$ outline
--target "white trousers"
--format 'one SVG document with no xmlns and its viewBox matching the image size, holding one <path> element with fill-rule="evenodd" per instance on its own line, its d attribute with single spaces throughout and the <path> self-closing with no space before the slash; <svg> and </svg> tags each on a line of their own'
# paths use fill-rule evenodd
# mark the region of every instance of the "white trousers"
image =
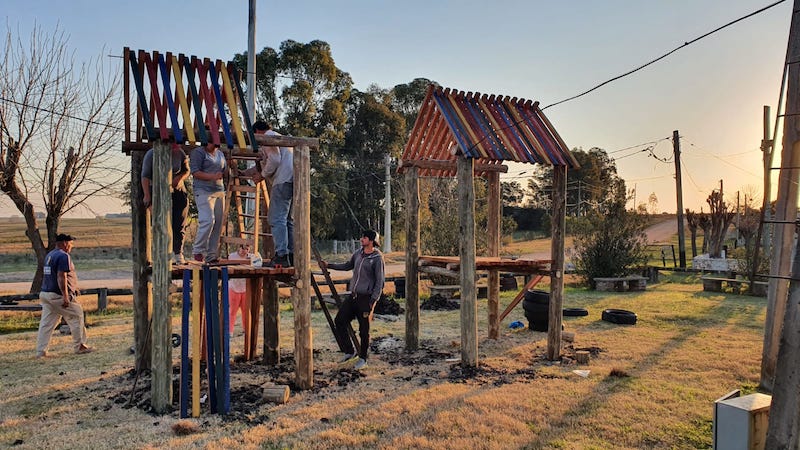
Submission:
<svg viewBox="0 0 800 450">
<path fill-rule="evenodd" d="M 84 313 L 80 304 L 76 300 L 71 301 L 69 307 L 63 307 L 63 298 L 60 294 L 49 292 L 40 292 L 39 296 L 42 307 L 42 313 L 37 336 L 37 343 L 36 348 L 37 354 L 42 354 L 46 352 L 49 347 L 49 343 L 53 332 L 63 316 L 69 327 L 72 335 L 74 346 L 76 351 L 87 342 L 87 336 L 84 321 Z"/>
</svg>

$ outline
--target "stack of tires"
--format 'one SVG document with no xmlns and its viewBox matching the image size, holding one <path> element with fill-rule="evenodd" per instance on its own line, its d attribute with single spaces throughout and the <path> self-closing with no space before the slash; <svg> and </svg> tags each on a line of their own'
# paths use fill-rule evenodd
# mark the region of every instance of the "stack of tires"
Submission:
<svg viewBox="0 0 800 450">
<path fill-rule="evenodd" d="M 525 316 L 529 322 L 529 329 L 535 331 L 548 331 L 549 306 L 550 298 L 549 292 L 538 290 L 528 290 L 525 294 L 523 305 Z"/>
</svg>

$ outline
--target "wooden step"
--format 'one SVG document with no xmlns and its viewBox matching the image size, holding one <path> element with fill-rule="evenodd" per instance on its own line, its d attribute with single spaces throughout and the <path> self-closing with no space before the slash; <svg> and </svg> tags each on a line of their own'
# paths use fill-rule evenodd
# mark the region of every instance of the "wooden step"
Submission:
<svg viewBox="0 0 800 450">
<path fill-rule="evenodd" d="M 238 192 L 255 193 L 257 188 L 256 186 L 242 185 L 229 185 L 229 190 L 233 192 Z"/>
</svg>

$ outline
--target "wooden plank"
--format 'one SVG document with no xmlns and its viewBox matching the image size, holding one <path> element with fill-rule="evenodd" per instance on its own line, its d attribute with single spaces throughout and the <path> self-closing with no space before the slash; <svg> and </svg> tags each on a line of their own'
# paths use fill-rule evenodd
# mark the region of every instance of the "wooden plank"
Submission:
<svg viewBox="0 0 800 450">
<path fill-rule="evenodd" d="M 152 302 L 151 292 L 148 288 L 148 254 L 149 248 L 147 234 L 150 228 L 147 219 L 148 215 L 143 203 L 143 196 L 141 184 L 141 176 L 144 153 L 139 152 L 131 155 L 131 171 L 130 186 L 131 196 L 130 200 L 131 210 L 132 252 L 132 281 L 134 317 L 133 322 L 135 354 L 135 367 L 138 372 L 150 369 L 150 347 L 148 337 L 149 322 Z"/>
<path fill-rule="evenodd" d="M 208 71 L 203 62 L 192 56 L 193 67 L 197 70 L 199 85 L 199 92 L 204 104 L 206 108 L 205 121 L 209 128 L 210 136 L 210 142 L 220 145 L 219 126 L 215 114 L 215 105 L 213 97 L 207 84 L 208 80 Z"/>
<path fill-rule="evenodd" d="M 551 258 L 550 297 L 548 325 L 547 358 L 552 361 L 560 359 L 561 353 L 561 335 L 564 282 L 563 274 L 564 270 L 564 254 L 566 218 L 566 204 L 567 166 L 553 166 L 553 204 L 551 242 Z"/>
<path fill-rule="evenodd" d="M 456 161 L 452 160 L 409 160 L 401 162 L 401 168 L 404 170 L 409 167 L 417 167 L 423 169 L 440 170 L 449 172 L 456 170 Z M 489 173 L 508 173 L 508 166 L 500 164 L 489 164 L 476 162 L 474 165 L 474 169 L 475 175 L 482 172 Z"/>
<path fill-rule="evenodd" d="M 143 112 L 137 119 L 143 119 L 148 135 L 148 139 L 154 139 L 156 136 L 155 130 L 151 120 L 147 105 L 147 99 L 144 91 L 143 80 L 136 57 L 133 51 L 129 51 L 129 56 L 130 65 L 134 78 L 134 82 L 137 92 L 139 109 Z M 139 132 L 137 129 L 137 137 Z"/>
<path fill-rule="evenodd" d="M 544 277 L 544 275 L 537 275 L 532 277 L 519 293 L 515 297 L 512 301 L 500 315 L 499 314 L 498 323 L 502 323 L 505 318 L 524 298 L 524 296 L 527 290 L 532 290 Z"/>
<path fill-rule="evenodd" d="M 192 268 L 191 317 L 192 333 L 191 331 L 192 363 L 192 417 L 199 417 L 200 411 L 200 373 L 201 351 L 201 335 L 202 325 L 200 315 L 202 301 L 201 294 L 201 286 L 202 282 L 199 268 Z M 184 335 L 184 340 L 188 337 Z"/>
<path fill-rule="evenodd" d="M 419 209 L 420 205 L 419 182 L 418 170 L 415 166 L 405 173 L 406 205 L 406 258 L 405 273 L 406 277 L 405 286 L 406 290 L 405 335 L 407 351 L 417 351 L 419 346 L 420 312 L 419 289 L 419 274 L 418 267 L 420 232 Z"/>
<path fill-rule="evenodd" d="M 563 151 L 562 154 L 569 162 L 570 168 L 575 169 L 579 169 L 581 166 L 571 153 L 569 148 L 563 140 L 559 133 L 546 116 L 541 109 L 538 108 L 538 101 L 533 106 L 534 114 L 546 125 L 553 135 Z"/>
<path fill-rule="evenodd" d="M 151 403 L 154 411 L 160 414 L 167 412 L 171 406 L 172 396 L 172 370 L 171 321 L 169 291 L 171 283 L 171 258 L 172 254 L 171 221 L 171 195 L 170 190 L 172 174 L 172 160 L 170 146 L 164 141 L 156 141 L 153 154 L 152 213 L 161 220 L 152 220 L 152 250 L 153 260 L 152 271 L 153 297 L 152 338 L 152 377 L 151 388 L 152 396 Z"/>
<path fill-rule="evenodd" d="M 487 246 L 487 252 L 489 257 L 499 257 L 500 252 L 501 234 L 502 208 L 501 187 L 498 173 L 494 172 L 488 175 L 488 206 L 487 229 L 488 233 Z M 499 335 L 499 322 L 498 318 L 499 304 L 499 270 L 490 270 L 488 280 L 488 298 L 487 302 L 488 316 L 488 337 L 491 339 L 498 339 Z"/>
<path fill-rule="evenodd" d="M 458 189 L 459 216 L 461 236 L 459 241 L 461 298 L 460 313 L 461 335 L 461 351 L 462 365 L 466 367 L 476 367 L 478 363 L 477 318 L 477 291 L 475 285 L 475 264 L 476 254 L 475 231 L 475 201 L 473 169 L 473 158 L 460 157 L 458 161 L 458 169 L 457 173 Z"/>
<path fill-rule="evenodd" d="M 5 304 L 4 304 L 0 304 L 0 311 L 42 311 L 42 304 L 30 305 Z"/>
<path fill-rule="evenodd" d="M 238 114 L 239 110 L 236 99 L 233 93 L 232 85 L 227 68 L 224 65 L 219 71 L 222 77 L 222 86 L 225 96 L 225 100 L 230 110 L 232 127 L 237 140 L 238 145 L 240 148 L 244 148 L 248 145 L 245 141 L 241 123 Z"/>
<path fill-rule="evenodd" d="M 335 282 L 331 278 L 329 270 L 321 265 L 322 258 L 318 249 L 312 241 L 311 247 L 312 253 L 319 267 L 329 289 L 334 302 L 337 307 L 341 307 L 342 303 L 342 300 L 335 286 Z M 354 348 L 358 354 L 360 351 L 360 343 L 351 324 L 347 324 L 347 331 Z"/>
<path fill-rule="evenodd" d="M 152 109 L 151 114 L 154 111 L 158 120 L 161 139 L 167 139 L 169 135 L 168 131 L 169 127 L 166 118 L 166 105 L 162 105 L 158 87 L 158 71 L 157 64 L 158 52 L 154 52 L 153 60 L 148 53 L 144 53 L 144 61 L 149 80 L 150 96 L 151 103 L 154 105 Z"/>
<path fill-rule="evenodd" d="M 280 363 L 280 323 L 279 304 L 278 289 L 277 284 L 274 279 L 268 278 L 262 278 L 263 286 L 262 295 L 264 310 L 264 330 L 263 359 L 265 364 L 270 365 L 276 365 Z"/>
<path fill-rule="evenodd" d="M 235 83 L 237 94 L 238 92 L 241 109 L 240 107 L 248 134 L 251 149 L 254 153 L 257 149 L 256 140 L 254 130 L 252 126 L 252 118 L 250 117 L 246 99 L 245 99 L 243 91 L 241 87 L 240 72 L 232 63 L 228 63 L 228 71 L 232 73 L 232 78 Z"/>
<path fill-rule="evenodd" d="M 130 89 L 130 51 L 129 47 L 123 47 L 123 84 L 124 130 L 124 134 L 123 141 L 130 141 L 131 126 Z"/>
<path fill-rule="evenodd" d="M 188 58 L 184 59 L 184 67 L 186 74 L 187 84 L 189 89 L 190 99 L 194 108 L 195 116 L 195 120 L 197 123 L 198 134 L 202 146 L 205 146 L 208 142 L 208 136 L 205 129 L 202 110 L 202 99 L 199 94 L 195 81 L 195 76 L 194 63 L 196 58 L 192 57 L 191 63 Z"/>
<path fill-rule="evenodd" d="M 411 129 L 411 135 L 410 135 L 402 156 L 403 159 L 413 159 L 420 146 L 421 138 L 428 129 L 428 124 L 435 108 L 432 107 L 432 93 L 435 85 L 432 83 L 427 87 L 425 96 L 420 106 L 414 125 Z"/>
<path fill-rule="evenodd" d="M 319 288 L 319 286 L 314 276 L 312 274 L 311 279 L 311 285 L 313 289 L 321 309 L 336 341 L 340 351 L 344 353 L 345 352 L 345 348 L 338 335 L 335 324 L 326 304 L 324 300 L 324 297 Z"/>
<path fill-rule="evenodd" d="M 165 60 L 163 55 L 158 55 L 158 64 L 162 78 L 162 82 L 168 111 L 172 122 L 172 131 L 176 141 L 181 143 L 184 142 L 183 132 L 182 132 L 178 118 L 177 110 L 173 98 L 170 85 L 170 80 L 169 76 L 170 72 L 167 68 Z"/>
<path fill-rule="evenodd" d="M 297 386 L 301 389 L 311 389 L 313 385 L 313 344 L 311 323 L 310 280 L 311 275 L 310 262 L 311 247 L 310 240 L 311 233 L 310 224 L 310 152 L 308 147 L 302 146 L 294 149 L 294 188 L 293 197 L 294 221 L 295 285 L 292 289 L 292 300 L 294 308 L 295 350 L 296 371 L 295 376 Z"/>
<path fill-rule="evenodd" d="M 197 139 L 194 132 L 194 128 L 190 110 L 183 85 L 180 66 L 177 57 L 173 56 L 171 63 L 171 66 L 175 80 L 175 89 L 182 116 L 187 138 L 190 143 L 196 143 Z"/>
<path fill-rule="evenodd" d="M 208 68 L 213 94 L 216 100 L 218 116 L 219 118 L 228 148 L 233 148 L 234 146 L 230 128 L 227 117 L 224 105 L 225 105 L 220 89 L 218 71 L 215 64 L 209 63 Z M 218 60 L 216 64 L 220 64 Z"/>
</svg>

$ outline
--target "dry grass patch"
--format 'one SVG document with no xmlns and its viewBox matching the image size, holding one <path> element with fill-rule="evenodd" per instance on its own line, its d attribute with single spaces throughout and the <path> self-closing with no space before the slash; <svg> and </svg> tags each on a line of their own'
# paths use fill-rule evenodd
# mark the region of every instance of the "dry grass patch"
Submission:
<svg viewBox="0 0 800 450">
<path fill-rule="evenodd" d="M 546 333 L 505 329 L 512 320 L 523 320 L 521 307 L 504 321 L 499 341 L 487 340 L 486 300 L 478 301 L 480 367 L 468 370 L 446 359 L 460 356 L 459 311 L 422 311 L 421 350 L 409 354 L 403 350 L 404 322 L 374 322 L 374 348 L 367 368 L 361 374 L 339 364 L 334 340 L 320 311 L 313 313 L 315 388 L 307 392 L 294 389 L 288 404 L 253 403 L 226 419 L 203 412 L 201 419 L 189 419 L 186 425 L 196 433 L 176 436 L 177 413 L 155 417 L 137 408 L 126 408 L 116 400 L 126 398 L 132 383 L 132 321 L 129 316 L 93 316 L 90 338 L 101 350 L 80 357 L 69 354 L 69 336 L 58 337 L 52 345 L 57 357 L 42 361 L 33 359 L 34 331 L 0 335 L 0 447 L 16 444 L 15 448 L 49 448 L 64 442 L 85 442 L 91 448 L 423 448 L 427 449 L 472 448 L 704 448 L 710 446 L 711 407 L 714 399 L 733 388 L 751 388 L 757 383 L 765 304 L 762 298 L 703 294 L 700 284 L 675 276 L 641 293 L 600 293 L 571 288 L 567 290 L 567 306 L 588 308 L 590 316 L 564 319 L 567 330 L 576 332 L 575 342 L 565 347 L 561 364 L 545 361 Z M 285 362 L 273 369 L 254 363 L 233 364 L 233 407 L 242 406 L 243 394 L 268 382 L 293 385 L 291 354 L 293 317 L 290 306 L 284 303 L 281 320 L 282 356 Z M 632 309 L 640 319 L 636 326 L 619 326 L 599 320 L 604 308 Z M 590 364 L 577 366 L 570 357 L 578 349 L 590 350 Z M 238 326 L 230 349 L 233 356 L 241 354 L 243 342 Z M 586 379 L 573 373 L 577 368 L 591 371 Z M 501 298 L 501 309 L 512 299 L 510 292 Z"/>
</svg>

